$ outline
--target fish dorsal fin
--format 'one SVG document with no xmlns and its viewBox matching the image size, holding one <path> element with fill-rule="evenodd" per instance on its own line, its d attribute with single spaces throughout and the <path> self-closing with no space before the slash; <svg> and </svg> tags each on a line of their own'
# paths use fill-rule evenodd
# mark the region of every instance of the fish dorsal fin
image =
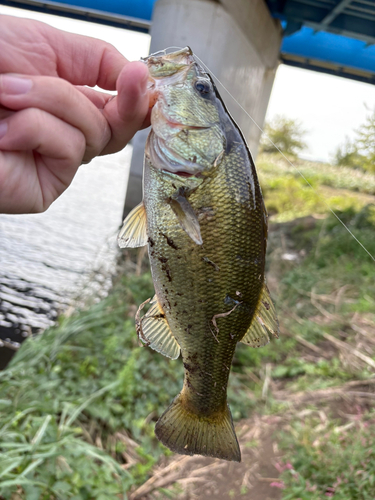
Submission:
<svg viewBox="0 0 375 500">
<path fill-rule="evenodd" d="M 151 306 L 147 313 L 141 318 L 140 323 L 141 333 L 140 337 L 143 342 L 147 342 L 148 346 L 163 355 L 172 359 L 178 359 L 180 352 L 180 347 L 171 330 L 168 323 L 164 312 L 155 295 L 151 302 Z"/>
<path fill-rule="evenodd" d="M 143 202 L 142 202 L 132 210 L 125 219 L 121 230 L 118 237 L 118 243 L 120 248 L 135 248 L 145 246 L 147 243 L 147 227 L 146 210 Z"/>
<path fill-rule="evenodd" d="M 184 195 L 177 195 L 169 200 L 170 205 L 178 220 L 182 228 L 195 243 L 202 246 L 203 242 L 200 230 L 200 225 L 197 217 L 191 205 Z"/>
<path fill-rule="evenodd" d="M 279 337 L 279 326 L 276 311 L 267 287 L 265 283 L 264 283 L 258 307 L 251 324 L 245 335 L 242 339 L 241 342 L 252 347 L 262 347 L 269 343 L 269 333 L 270 333 L 277 338 Z"/>
</svg>

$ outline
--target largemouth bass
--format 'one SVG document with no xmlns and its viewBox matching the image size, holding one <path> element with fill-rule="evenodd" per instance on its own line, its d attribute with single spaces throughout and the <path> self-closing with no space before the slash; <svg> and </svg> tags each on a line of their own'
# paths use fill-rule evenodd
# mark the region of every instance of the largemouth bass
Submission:
<svg viewBox="0 0 375 500">
<path fill-rule="evenodd" d="M 182 454 L 198 454 L 240 462 L 241 456 L 227 400 L 227 384 L 236 344 L 240 341 L 252 347 L 265 346 L 269 341 L 269 332 L 278 338 L 278 326 L 276 313 L 264 281 L 264 274 L 267 232 L 267 216 L 253 160 L 241 132 L 227 111 L 211 78 L 197 62 L 190 48 L 173 53 L 149 56 L 145 61 L 150 73 L 150 85 L 154 101 L 151 118 L 152 129 L 147 140 L 144 163 L 144 200 L 126 218 L 119 236 L 120 247 L 139 247 L 147 244 L 155 290 L 150 309 L 141 318 L 142 303 L 136 317 L 137 332 L 142 341 L 163 355 L 176 359 L 181 352 L 185 373 L 183 389 L 156 423 L 155 432 L 158 439 L 172 451 Z"/>
</svg>

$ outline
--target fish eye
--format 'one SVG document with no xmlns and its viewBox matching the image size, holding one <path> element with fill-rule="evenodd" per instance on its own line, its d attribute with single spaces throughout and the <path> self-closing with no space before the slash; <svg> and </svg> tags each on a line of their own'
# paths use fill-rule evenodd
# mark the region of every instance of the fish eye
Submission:
<svg viewBox="0 0 375 500">
<path fill-rule="evenodd" d="M 211 89 L 210 90 L 210 86 L 207 82 L 200 80 L 199 80 L 195 82 L 195 88 L 200 94 L 204 95 L 209 93 Z"/>
</svg>

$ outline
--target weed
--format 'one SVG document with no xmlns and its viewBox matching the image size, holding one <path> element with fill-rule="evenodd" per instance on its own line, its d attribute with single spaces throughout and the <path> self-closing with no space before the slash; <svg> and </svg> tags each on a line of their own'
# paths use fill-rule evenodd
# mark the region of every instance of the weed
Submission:
<svg viewBox="0 0 375 500">
<path fill-rule="evenodd" d="M 326 425 L 322 423 L 320 419 L 309 417 L 292 423 L 291 427 L 282 435 L 281 445 L 285 452 L 285 460 L 289 459 L 293 467 L 283 472 L 281 478 L 285 485 L 282 500 L 290 500 L 300 498 L 304 500 L 319 500 L 326 497 L 333 497 L 342 500 L 370 500 L 374 499 L 375 483 L 375 424 L 373 418 L 365 418 L 359 413 L 353 422 L 344 426 L 337 420 L 327 421 Z"/>
</svg>

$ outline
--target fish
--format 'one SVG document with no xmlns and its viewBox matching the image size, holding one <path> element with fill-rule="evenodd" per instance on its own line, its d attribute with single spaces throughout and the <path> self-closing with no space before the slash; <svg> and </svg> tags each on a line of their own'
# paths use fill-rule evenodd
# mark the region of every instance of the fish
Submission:
<svg viewBox="0 0 375 500">
<path fill-rule="evenodd" d="M 140 305 L 135 320 L 137 333 L 143 343 L 163 355 L 176 360 L 181 353 L 184 369 L 184 380 L 182 389 L 156 423 L 155 436 L 173 452 L 188 455 L 199 455 L 240 462 L 241 455 L 227 398 L 227 385 L 236 344 L 240 342 L 255 348 L 266 345 L 271 335 L 278 338 L 279 330 L 277 314 L 265 282 L 265 259 L 267 240 L 267 215 L 253 160 L 243 135 L 229 113 L 210 75 L 197 60 L 190 47 L 170 53 L 156 53 L 144 59 L 150 74 L 149 92 L 152 97 L 151 130 L 146 143 L 144 161 L 143 200 L 125 219 L 118 240 L 120 248 L 147 246 L 156 295 Z M 150 306 L 146 313 L 141 313 L 146 304 Z"/>
</svg>

